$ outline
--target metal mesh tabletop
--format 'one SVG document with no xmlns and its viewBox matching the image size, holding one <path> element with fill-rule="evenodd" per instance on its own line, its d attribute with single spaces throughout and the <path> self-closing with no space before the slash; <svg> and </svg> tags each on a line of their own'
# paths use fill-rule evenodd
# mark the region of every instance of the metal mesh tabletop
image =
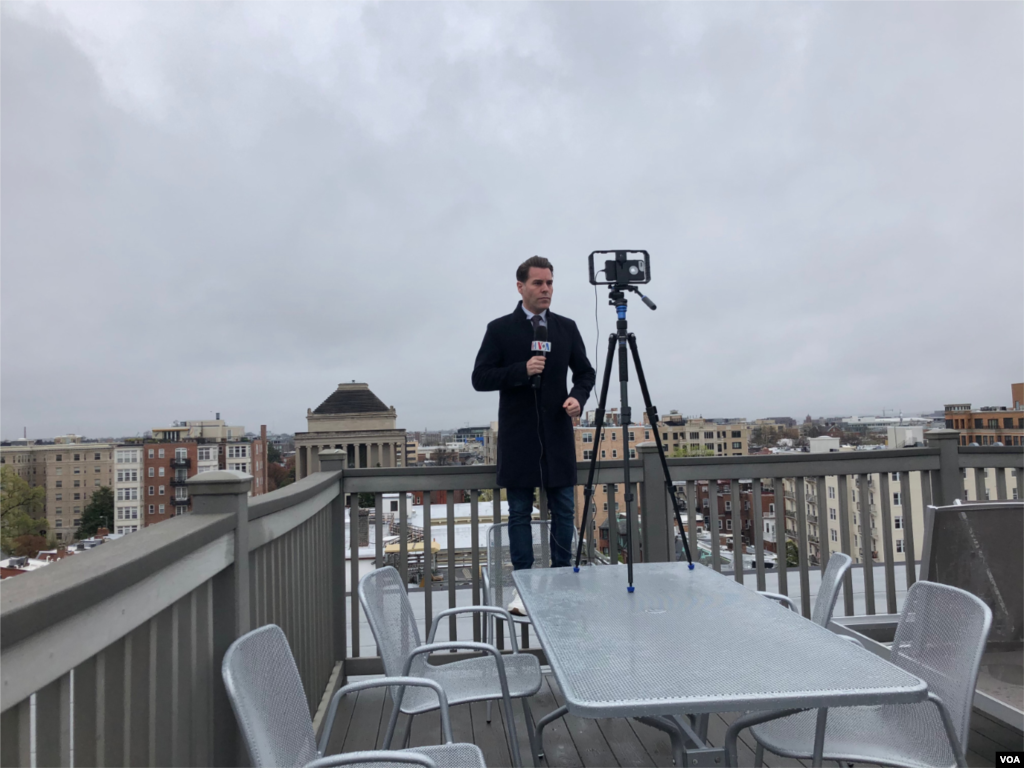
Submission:
<svg viewBox="0 0 1024 768">
<path fill-rule="evenodd" d="M 607 566 L 585 567 L 577 574 L 570 568 L 517 571 L 514 579 L 573 715 L 588 717 L 618 717 L 690 712 L 708 712 L 914 702 L 927 698 L 927 687 L 922 680 L 704 566 L 689 571 L 684 563 L 635 564 L 634 570 L 635 593 L 627 594 L 624 569 Z"/>
</svg>

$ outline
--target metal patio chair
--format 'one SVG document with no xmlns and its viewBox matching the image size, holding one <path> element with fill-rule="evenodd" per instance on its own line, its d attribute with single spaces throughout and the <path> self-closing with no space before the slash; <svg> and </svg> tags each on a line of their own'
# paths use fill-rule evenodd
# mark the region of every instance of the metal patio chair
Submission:
<svg viewBox="0 0 1024 768">
<path fill-rule="evenodd" d="M 843 578 L 852 566 L 852 557 L 843 553 L 837 552 L 831 554 L 822 577 L 821 584 L 812 610 L 811 621 L 819 625 L 827 628 L 832 616 L 840 591 Z M 790 597 L 777 593 L 764 591 L 758 593 L 768 598 L 775 600 L 785 605 L 795 612 L 800 613 L 795 603 Z"/>
<path fill-rule="evenodd" d="M 509 546 L 508 523 L 493 524 L 487 533 L 487 564 L 482 568 L 483 592 L 484 604 L 506 608 L 511 599 L 512 592 L 515 587 L 512 576 L 513 570 Z M 548 567 L 550 563 L 550 520 L 531 520 L 534 557 L 534 568 Z M 494 614 L 487 616 L 483 629 L 483 637 L 484 641 L 495 636 L 494 628 L 499 617 Z M 520 626 L 531 623 L 529 617 L 512 615 L 513 622 Z M 574 555 L 577 537 L 574 529 L 572 549 Z"/>
<path fill-rule="evenodd" d="M 890 662 L 926 681 L 929 690 L 928 701 L 920 703 L 832 709 L 827 711 L 824 739 L 823 759 L 914 768 L 932 768 L 936 766 L 965 766 L 972 704 L 980 662 L 992 620 L 991 610 L 979 598 L 955 587 L 919 581 L 909 589 L 890 653 Z M 813 759 L 819 710 L 809 710 L 758 725 L 755 721 L 765 713 L 749 713 L 750 731 L 758 743 L 754 763 L 760 767 L 764 749 L 790 758 Z"/>
<path fill-rule="evenodd" d="M 258 768 L 351 765 L 367 766 L 400 763 L 410 763 L 431 768 L 484 768 L 483 755 L 475 745 L 453 743 L 447 700 L 441 687 L 433 681 L 414 678 L 388 678 L 351 684 L 340 689 L 332 696 L 319 745 L 316 740 L 301 679 L 286 637 L 278 625 L 267 625 L 251 631 L 232 643 L 225 654 L 222 664 L 222 676 L 240 731 L 253 765 Z M 390 740 L 386 738 L 383 750 L 323 756 L 329 741 L 340 701 L 347 694 L 375 687 L 404 688 L 408 686 L 433 690 L 440 708 L 445 744 L 398 751 L 389 750 Z M 397 720 L 398 712 L 396 707 L 391 716 L 392 721 Z"/>
<path fill-rule="evenodd" d="M 536 755 L 536 730 L 527 698 L 539 692 L 542 681 L 539 661 L 531 654 L 520 653 L 513 636 L 511 654 L 502 654 L 491 644 L 468 641 L 433 642 L 441 618 L 465 612 L 491 613 L 500 615 L 511 625 L 511 616 L 504 608 L 495 606 L 470 606 L 447 609 L 435 615 L 426 644 L 422 643 L 410 602 L 400 575 L 395 568 L 389 566 L 371 571 L 360 580 L 358 590 L 360 601 L 380 652 L 386 673 L 390 676 L 411 676 L 433 680 L 440 684 L 451 704 L 503 699 L 513 762 L 518 768 L 522 763 L 517 739 L 511 698 L 521 698 L 531 749 Z M 401 689 L 391 689 L 397 707 L 410 718 L 405 737 L 410 733 L 412 717 L 438 708 L 436 698 L 417 688 L 405 692 Z M 431 652 L 452 650 L 482 651 L 485 655 L 441 665 L 432 665 L 427 657 Z M 397 722 L 394 717 L 388 727 L 385 743 L 390 743 Z"/>
</svg>

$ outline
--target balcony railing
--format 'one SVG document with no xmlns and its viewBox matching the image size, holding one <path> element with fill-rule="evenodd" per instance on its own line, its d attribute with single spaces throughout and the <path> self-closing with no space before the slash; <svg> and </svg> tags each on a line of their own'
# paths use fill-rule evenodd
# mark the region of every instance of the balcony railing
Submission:
<svg viewBox="0 0 1024 768">
<path fill-rule="evenodd" d="M 170 459 L 170 466 L 174 468 L 191 468 L 191 459 L 188 457 L 174 457 Z"/>
<path fill-rule="evenodd" d="M 181 478 L 175 477 L 170 479 L 170 486 L 185 486 L 187 482 L 187 478 Z"/>
<path fill-rule="evenodd" d="M 220 677 L 220 662 L 229 643 L 251 628 L 273 622 L 283 627 L 293 650 L 317 729 L 331 694 L 349 676 L 383 672 L 353 591 L 363 561 L 369 569 L 385 565 L 383 493 L 399 494 L 397 565 L 407 583 L 414 568 L 443 577 L 409 589 L 422 607 L 423 635 L 438 609 L 482 601 L 479 565 L 485 559 L 480 536 L 485 526 L 500 521 L 499 496 L 495 466 L 344 469 L 342 452 L 321 452 L 318 472 L 274 493 L 248 500 L 250 479 L 188 480 L 194 511 L 91 551 L 5 582 L 0 598 L 1 765 L 70 765 L 126 764 L 233 765 L 240 755 L 236 725 Z M 913 554 L 922 510 L 910 505 L 948 503 L 964 495 L 963 469 L 995 468 L 995 497 L 1005 500 L 1009 483 L 1024 498 L 1019 450 L 1008 448 L 957 448 L 957 433 L 930 433 L 931 447 L 876 452 L 669 459 L 671 479 L 687 500 L 685 516 L 691 552 L 706 544 L 708 565 L 755 589 L 767 587 L 761 496 L 763 483 L 781 500 L 785 478 L 796 482 L 794 533 L 800 564 L 789 567 L 782 552 L 771 574 L 773 590 L 796 596 L 803 615 L 811 615 L 810 573 L 827 565 L 827 546 L 818 565 L 810 563 L 805 481 L 823 497 L 827 477 L 837 477 L 840 550 L 870 563 L 870 535 L 855 552 L 848 490 L 852 484 L 866 494 L 869 477 L 877 473 L 881 489 L 881 583 L 875 588 L 876 567 L 855 569 L 865 615 L 877 614 L 876 591 L 888 615 L 898 611 L 897 592 L 917 580 L 914 557 L 897 564 L 893 556 L 890 473 L 900 471 L 904 545 Z M 649 561 L 675 560 L 679 542 L 660 462 L 653 445 L 641 445 L 629 468 L 641 511 L 633 510 L 636 535 L 629 557 Z M 721 483 L 730 485 L 732 531 L 742 530 L 739 481 L 761 478 L 753 484 L 754 568 L 729 567 L 718 535 L 724 528 L 718 508 Z M 447 542 L 435 558 L 430 547 L 411 553 L 408 491 L 447 491 L 446 515 L 432 520 L 429 494 L 424 494 L 422 541 L 433 541 L 440 526 Z M 374 494 L 372 546 L 361 550 L 358 536 L 347 534 L 345 499 L 357 505 L 360 494 Z M 470 547 L 456 549 L 455 490 L 466 490 L 470 505 Z M 619 485 L 609 496 L 609 509 L 623 489 L 622 460 L 601 464 L 595 483 Z M 442 625 L 449 638 L 480 639 L 479 616 Z M 698 482 L 708 484 L 710 504 L 703 512 L 710 539 L 697 538 Z M 854 574 L 845 578 L 839 615 L 854 616 Z M 971 471 L 978 496 L 984 499 L 985 473 Z M 618 536 L 610 536 L 608 562 L 619 560 Z M 540 515 L 548 516 L 546 497 L 540 495 Z M 589 464 L 580 462 L 578 477 L 585 478 Z"/>
</svg>

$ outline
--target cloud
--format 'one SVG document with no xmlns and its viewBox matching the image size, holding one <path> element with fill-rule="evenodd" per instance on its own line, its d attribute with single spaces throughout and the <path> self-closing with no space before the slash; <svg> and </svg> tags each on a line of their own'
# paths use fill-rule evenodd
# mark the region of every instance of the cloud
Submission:
<svg viewBox="0 0 1024 768">
<path fill-rule="evenodd" d="M 585 258 L 594 249 L 643 246 L 652 252 L 654 314 L 637 304 L 630 313 L 655 401 L 662 411 L 740 416 L 867 413 L 890 407 L 929 411 L 951 401 L 1003 404 L 1024 370 L 1024 151 L 1024 47 L 1018 34 L 1024 11 L 1014 4 L 30 4 L 4 3 L 0 54 L 3 205 L 0 214 L 3 433 L 121 435 L 220 410 L 231 422 L 292 432 L 339 381 L 365 380 L 411 430 L 495 419 L 497 396 L 472 392 L 468 377 L 485 322 L 515 306 L 514 266 L 536 252 L 556 262 L 555 309 L 576 319 L 591 348 L 597 332 Z M 598 295 L 601 336 L 612 330 L 614 315 Z"/>
</svg>

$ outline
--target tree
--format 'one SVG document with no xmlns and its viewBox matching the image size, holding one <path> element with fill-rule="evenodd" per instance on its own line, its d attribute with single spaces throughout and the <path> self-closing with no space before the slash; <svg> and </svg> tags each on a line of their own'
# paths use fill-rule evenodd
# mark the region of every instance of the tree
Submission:
<svg viewBox="0 0 1024 768">
<path fill-rule="evenodd" d="M 4 552 L 19 556 L 25 555 L 34 556 L 41 549 L 46 547 L 46 533 L 49 525 L 45 519 L 37 519 L 20 510 L 16 510 L 3 517 L 2 535 L 0 539 L 0 547 Z M 21 551 L 36 544 L 35 539 L 39 539 L 40 543 L 33 552 L 25 552 Z M 25 542 L 26 538 L 34 541 Z"/>
<path fill-rule="evenodd" d="M 698 445 L 690 446 L 683 445 L 674 449 L 671 455 L 672 458 L 695 457 L 714 456 L 715 454 L 713 450 Z"/>
<path fill-rule="evenodd" d="M 763 426 L 759 426 L 752 431 L 750 441 L 751 445 L 764 446 L 773 446 L 777 443 L 778 437 L 778 433 L 774 428 Z"/>
<path fill-rule="evenodd" d="M 84 509 L 80 525 L 75 535 L 78 539 L 88 538 L 94 535 L 101 526 L 113 531 L 114 507 L 114 492 L 109 486 L 103 486 L 94 492 L 89 502 Z"/>
<path fill-rule="evenodd" d="M 14 470 L 6 465 L 0 468 L 0 517 L 5 518 L 11 513 L 19 511 L 32 516 L 42 512 L 46 493 L 45 486 L 33 487 Z"/>
<path fill-rule="evenodd" d="M 434 461 L 437 466 L 445 466 L 458 464 L 458 453 L 450 450 L 444 447 L 439 447 L 434 453 Z"/>
<path fill-rule="evenodd" d="M 791 540 L 787 540 L 786 545 L 786 563 L 788 567 L 794 567 L 799 566 L 799 550 L 797 544 Z"/>
<path fill-rule="evenodd" d="M 274 443 L 268 441 L 267 450 L 267 460 L 268 464 L 279 464 L 281 461 L 281 452 Z"/>
<path fill-rule="evenodd" d="M 273 491 L 295 482 L 295 462 L 294 456 L 288 458 L 284 465 L 277 463 L 268 463 L 267 469 L 268 479 L 268 490 Z"/>
</svg>

